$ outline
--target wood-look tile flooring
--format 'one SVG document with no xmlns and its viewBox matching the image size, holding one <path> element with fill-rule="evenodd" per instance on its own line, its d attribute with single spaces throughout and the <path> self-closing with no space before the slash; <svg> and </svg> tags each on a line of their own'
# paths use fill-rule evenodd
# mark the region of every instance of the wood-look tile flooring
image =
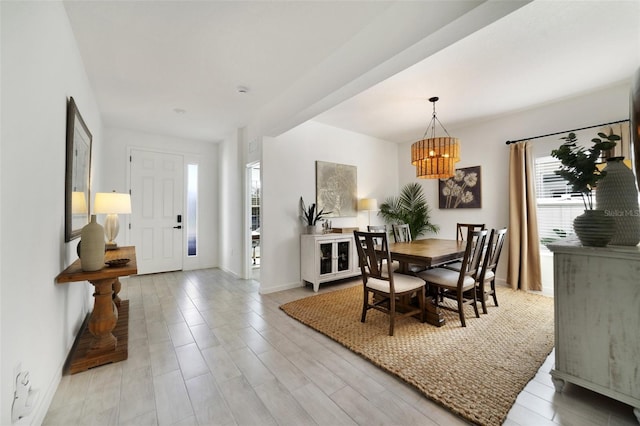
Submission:
<svg viewBox="0 0 640 426">
<path fill-rule="evenodd" d="M 81 373 L 63 377 L 44 420 L 44 425 L 371 425 L 463 425 L 467 423 L 424 397 L 412 388 L 324 336 L 291 319 L 277 308 L 282 303 L 314 294 L 309 286 L 262 296 L 258 292 L 258 283 L 253 280 L 240 280 L 218 269 L 209 269 L 124 278 L 120 295 L 130 303 L 129 358 L 125 361 L 100 367 Z M 506 421 L 505 425 L 638 425 L 630 407 L 571 384 L 563 394 L 555 393 L 548 373 L 553 363 L 551 356 L 518 398 Z M 335 284 L 321 285 L 322 292 L 360 283 L 357 279 Z"/>
</svg>

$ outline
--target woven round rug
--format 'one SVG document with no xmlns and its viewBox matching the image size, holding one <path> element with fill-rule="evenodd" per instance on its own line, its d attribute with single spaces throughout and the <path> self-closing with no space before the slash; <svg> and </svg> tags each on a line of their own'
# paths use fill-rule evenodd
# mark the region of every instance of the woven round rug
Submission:
<svg viewBox="0 0 640 426">
<path fill-rule="evenodd" d="M 443 310 L 446 322 L 443 327 L 436 327 L 409 317 L 397 319 L 393 336 L 388 336 L 389 316 L 375 310 L 368 310 L 365 324 L 360 321 L 363 293 L 361 285 L 309 297 L 284 304 L 280 308 L 293 318 L 324 334 L 383 369 L 412 385 L 427 397 L 467 420 L 479 425 L 501 425 L 520 392 L 533 377 L 553 348 L 554 340 L 553 298 L 502 287 L 497 288 L 499 307 L 493 306 L 492 300 L 488 300 L 488 313 L 476 318 L 471 307 L 465 312 L 467 327 L 461 327 L 457 313 Z"/>
</svg>

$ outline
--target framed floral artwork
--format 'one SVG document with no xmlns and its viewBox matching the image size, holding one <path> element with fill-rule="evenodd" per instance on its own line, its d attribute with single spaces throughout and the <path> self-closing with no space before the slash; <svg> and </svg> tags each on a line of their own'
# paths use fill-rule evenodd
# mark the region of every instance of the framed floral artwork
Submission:
<svg viewBox="0 0 640 426">
<path fill-rule="evenodd" d="M 453 177 L 439 180 L 439 209 L 445 209 L 472 208 L 481 208 L 481 166 L 456 169 Z"/>
</svg>

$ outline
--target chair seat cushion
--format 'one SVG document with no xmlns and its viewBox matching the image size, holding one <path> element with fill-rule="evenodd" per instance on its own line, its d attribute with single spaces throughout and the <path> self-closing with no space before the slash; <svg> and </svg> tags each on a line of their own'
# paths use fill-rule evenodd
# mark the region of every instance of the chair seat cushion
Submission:
<svg viewBox="0 0 640 426">
<path fill-rule="evenodd" d="M 460 270 L 462 266 L 462 262 L 461 261 L 457 261 L 455 262 L 454 262 L 444 265 L 445 268 L 450 269 L 456 271 L 460 271 Z"/>
<path fill-rule="evenodd" d="M 486 281 L 490 281 L 494 279 L 495 277 L 495 275 L 493 271 L 490 270 L 486 272 L 484 280 L 486 283 Z"/>
<path fill-rule="evenodd" d="M 456 289 L 460 274 L 459 272 L 444 268 L 432 268 L 434 269 L 429 269 L 418 274 L 418 276 L 427 282 Z M 463 289 L 472 288 L 475 284 L 475 279 L 470 276 L 465 276 L 463 283 Z"/>
<path fill-rule="evenodd" d="M 393 274 L 395 292 L 398 293 L 406 292 L 418 289 L 426 284 L 421 278 L 403 274 Z M 373 277 L 368 277 L 367 283 L 367 287 L 375 290 L 390 293 L 390 282 L 385 280 Z"/>
</svg>

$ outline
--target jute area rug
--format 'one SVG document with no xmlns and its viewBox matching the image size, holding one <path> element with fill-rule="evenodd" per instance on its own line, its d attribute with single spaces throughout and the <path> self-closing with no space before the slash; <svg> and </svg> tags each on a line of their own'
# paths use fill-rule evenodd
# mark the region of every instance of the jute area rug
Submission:
<svg viewBox="0 0 640 426">
<path fill-rule="evenodd" d="M 446 325 L 438 328 L 410 317 L 397 320 L 393 337 L 388 336 L 389 316 L 374 310 L 369 310 L 365 323 L 360 322 L 363 292 L 361 285 L 313 296 L 284 304 L 280 308 L 293 318 L 328 336 L 381 368 L 411 384 L 427 397 L 469 421 L 482 425 L 501 425 L 520 392 L 533 377 L 554 346 L 553 298 L 501 287 L 497 288 L 499 307 L 493 306 L 492 300 L 488 304 L 488 313 L 476 318 L 471 307 L 466 312 L 467 328 L 461 327 L 457 313 L 444 310 Z"/>
</svg>

